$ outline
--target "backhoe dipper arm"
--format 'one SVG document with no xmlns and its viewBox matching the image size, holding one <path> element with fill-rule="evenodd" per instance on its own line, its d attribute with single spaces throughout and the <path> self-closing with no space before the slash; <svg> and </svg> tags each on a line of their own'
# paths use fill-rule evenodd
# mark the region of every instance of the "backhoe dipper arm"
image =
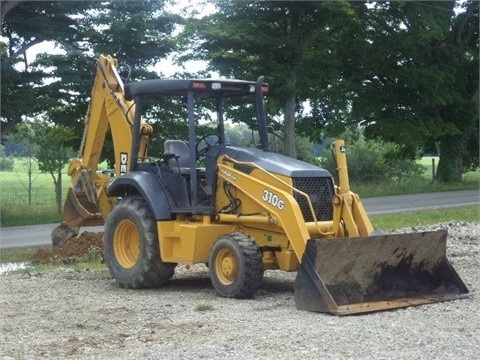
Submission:
<svg viewBox="0 0 480 360">
<path fill-rule="evenodd" d="M 69 167 L 69 173 L 74 184 L 78 179 L 78 172 L 85 169 L 97 171 L 108 127 L 111 129 L 115 152 L 115 175 L 118 176 L 129 170 L 131 158 L 132 132 L 135 110 L 135 103 L 125 99 L 123 83 L 116 69 L 117 65 L 116 60 L 110 57 L 100 56 L 97 62 L 97 70 L 92 91 L 90 104 L 86 119 L 85 129 L 78 157 L 72 161 Z M 146 153 L 147 142 L 152 133 L 152 127 L 142 122 L 140 132 L 141 136 L 138 154 L 140 158 L 145 157 Z"/>
<path fill-rule="evenodd" d="M 72 177 L 73 188 L 69 189 L 64 208 L 65 223 L 72 228 L 84 225 L 94 225 L 101 224 L 108 215 L 116 200 L 107 196 L 106 189 L 110 180 L 110 176 L 97 173 L 99 163 L 104 145 L 107 132 L 110 127 L 113 142 L 115 161 L 115 176 L 119 176 L 130 170 L 132 159 L 133 128 L 135 111 L 135 102 L 126 100 L 124 94 L 124 87 L 117 70 L 117 61 L 109 56 L 100 56 L 97 62 L 97 69 L 92 91 L 90 104 L 86 118 L 85 128 L 81 144 L 78 158 L 72 160 L 68 169 L 68 175 Z M 147 143 L 152 133 L 152 127 L 142 122 L 139 129 L 138 150 L 138 158 L 146 157 Z"/>
</svg>

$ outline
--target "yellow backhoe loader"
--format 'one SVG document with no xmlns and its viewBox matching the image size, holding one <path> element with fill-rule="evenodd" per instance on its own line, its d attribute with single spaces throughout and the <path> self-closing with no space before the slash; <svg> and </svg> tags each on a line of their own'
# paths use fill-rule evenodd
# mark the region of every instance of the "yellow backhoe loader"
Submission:
<svg viewBox="0 0 480 360">
<path fill-rule="evenodd" d="M 116 60 L 102 55 L 98 60 L 97 71 L 80 156 L 70 164 L 69 173 L 73 181 L 65 206 L 65 231 L 53 232 L 54 243 L 63 242 L 66 233 L 73 234 L 75 228 L 105 221 L 104 254 L 108 269 L 122 288 L 148 288 L 162 285 L 173 276 L 176 264 L 207 263 L 212 284 L 221 297 L 251 298 L 261 283 L 265 268 L 298 272 L 294 286 L 297 309 L 343 315 L 369 312 L 462 298 L 468 296 L 468 290 L 447 259 L 445 231 L 395 235 L 376 235 L 358 196 L 350 191 L 344 142 L 339 140 L 334 143 L 339 180 L 336 186 L 331 174 L 324 169 L 270 151 L 263 99 L 269 88 L 261 76 L 257 81 L 199 79 L 177 80 L 155 79 L 123 84 L 116 70 Z M 145 98 L 161 98 L 166 96 L 177 98 L 187 104 L 185 117 L 189 130 L 188 141 L 166 140 L 164 153 L 152 160 L 147 157 L 146 149 L 153 130 L 142 119 L 142 106 Z M 242 109 L 243 122 L 256 118 L 260 145 L 250 148 L 229 145 L 224 132 L 224 109 L 228 104 Z M 115 155 L 115 177 L 97 174 L 97 167 L 108 126 L 112 133 Z M 209 111 L 216 114 L 216 129 L 197 141 L 196 126 L 198 115 L 210 101 Z"/>
</svg>

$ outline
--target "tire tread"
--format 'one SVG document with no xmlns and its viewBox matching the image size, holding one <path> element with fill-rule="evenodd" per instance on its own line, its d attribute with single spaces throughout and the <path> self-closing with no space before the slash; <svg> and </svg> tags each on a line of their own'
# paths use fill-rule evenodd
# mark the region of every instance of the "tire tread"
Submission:
<svg viewBox="0 0 480 360">
<path fill-rule="evenodd" d="M 164 263 L 160 258 L 158 237 L 156 227 L 156 222 L 146 201 L 139 195 L 134 195 L 123 199 L 116 205 L 106 222 L 105 227 L 104 248 L 111 250 L 106 252 L 105 256 L 107 265 L 112 275 L 121 287 L 134 289 L 141 288 L 154 288 L 162 285 L 172 277 L 174 273 L 175 264 Z M 139 231 L 143 233 L 142 239 L 145 250 L 135 267 L 135 271 L 126 270 L 117 264 L 112 247 L 114 229 L 116 222 L 117 212 L 122 216 L 134 217 L 138 221 L 141 228 Z M 112 235 L 112 239 L 108 239 L 110 232 Z"/>
</svg>

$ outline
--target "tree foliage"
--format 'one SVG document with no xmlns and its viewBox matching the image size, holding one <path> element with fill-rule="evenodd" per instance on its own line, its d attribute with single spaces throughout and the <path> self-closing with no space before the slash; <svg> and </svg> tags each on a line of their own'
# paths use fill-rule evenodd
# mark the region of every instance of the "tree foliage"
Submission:
<svg viewBox="0 0 480 360">
<path fill-rule="evenodd" d="M 9 40 L 0 45 L 2 80 L 2 135 L 23 119 L 45 112 L 53 122 L 66 125 L 81 135 L 94 71 L 94 58 L 101 53 L 110 54 L 131 65 L 135 80 L 154 76 L 149 67 L 175 49 L 177 39 L 173 36 L 176 24 L 185 24 L 179 40 L 183 54 L 178 61 L 203 60 L 209 62 L 209 69 L 226 77 L 254 79 L 263 74 L 270 85 L 267 108 L 273 128 L 280 123 L 284 131 L 285 153 L 297 156 L 296 139 L 303 135 L 318 143 L 328 136 L 337 136 L 347 128 L 361 126 L 366 137 L 396 143 L 403 157 L 412 158 L 421 149 L 439 149 L 441 154 L 436 178 L 441 181 L 459 181 L 464 170 L 478 167 L 479 157 L 478 99 L 479 9 L 477 1 L 345 1 L 242 1 L 224 0 L 212 1 L 218 11 L 204 18 L 172 16 L 164 11 L 164 0 L 122 1 L 99 2 L 35 1 L 2 1 L 2 35 Z M 184 133 L 182 103 L 165 101 L 146 110 L 160 139 Z M 64 52 L 60 55 L 44 54 L 29 63 L 25 54 L 29 47 L 50 39 Z M 228 112 L 229 119 L 252 123 L 233 103 Z M 79 142 L 80 135 L 72 143 Z M 162 144 L 154 144 L 158 150 Z"/>
<path fill-rule="evenodd" d="M 360 42 L 354 40 L 350 48 L 356 50 L 351 54 L 345 52 L 343 60 L 351 70 L 346 79 L 350 90 L 348 94 L 352 106 L 351 121 L 364 126 L 366 137 L 379 138 L 399 144 L 405 156 L 413 157 L 418 149 L 439 146 L 440 150 L 440 161 L 436 178 L 441 181 L 460 181 L 463 169 L 478 165 L 478 4 L 472 1 L 464 2 L 464 12 L 456 15 L 453 8 L 458 4 L 454 1 L 423 2 L 414 1 L 410 2 L 377 2 L 367 9 L 363 3 L 355 3 L 359 21 L 353 26 Z"/>
<path fill-rule="evenodd" d="M 270 115 L 281 115 L 283 119 L 286 154 L 296 157 L 295 136 L 296 109 L 299 101 L 311 98 L 312 89 L 327 88 L 329 83 L 338 81 L 335 58 L 329 49 L 335 49 L 334 45 L 339 39 L 343 22 L 348 21 L 350 14 L 350 6 L 346 1 L 328 2 L 280 2 L 270 1 L 242 2 L 226 0 L 214 2 L 219 11 L 208 17 L 189 22 L 184 34 L 186 45 L 190 50 L 183 59 L 195 58 L 209 61 L 212 69 L 227 77 L 254 79 L 263 74 L 271 89 L 268 98 L 267 110 Z"/>
<path fill-rule="evenodd" d="M 361 183 L 389 183 L 404 184 L 420 178 L 424 170 L 422 166 L 415 163 L 407 159 L 403 159 L 396 156 L 399 150 L 398 145 L 378 140 L 366 140 L 362 137 L 347 145 L 348 167 L 349 177 L 352 182 Z M 325 151 L 321 164 L 333 174 L 336 174 L 337 166 L 332 153 Z"/>
<path fill-rule="evenodd" d="M 136 79 L 158 76 L 148 69 L 168 54 L 174 47 L 172 33 L 179 18 L 163 11 L 164 1 L 151 0 L 133 1 L 118 0 L 101 2 L 97 1 L 32 1 L 20 2 L 8 12 L 2 24 L 2 34 L 8 40 L 1 43 L 2 67 L 2 136 L 9 131 L 24 118 L 43 113 L 54 122 L 73 128 L 78 135 L 83 133 L 83 122 L 87 109 L 95 67 L 95 59 L 101 54 L 109 54 L 130 66 Z M 29 48 L 44 41 L 51 41 L 61 50 L 61 54 L 43 53 L 28 64 L 26 52 Z M 77 136 L 72 145 L 77 147 L 81 136 Z"/>
<path fill-rule="evenodd" d="M 414 157 L 418 149 L 439 146 L 440 160 L 437 177 L 441 181 L 461 180 L 462 170 L 478 166 L 478 5 L 473 1 L 458 3 L 454 1 L 425 2 L 419 1 L 373 2 L 253 2 L 217 1 L 218 12 L 205 19 L 192 23 L 187 31 L 188 46 L 196 48 L 186 56 L 210 60 L 211 67 L 225 76 L 250 77 L 263 72 L 271 84 L 269 111 L 273 114 L 282 114 L 287 154 L 296 155 L 291 146 L 296 134 L 306 134 L 315 142 L 327 135 L 339 135 L 345 128 L 354 124 L 364 127 L 366 136 L 396 143 L 405 157 Z M 311 111 L 302 117 L 305 101 L 309 102 Z M 464 11 L 455 11 L 461 5 Z"/>
<path fill-rule="evenodd" d="M 0 171 L 9 171 L 13 170 L 14 164 L 14 160 L 12 156 L 10 156 L 6 155 L 5 150 L 3 145 L 0 145 Z"/>
</svg>

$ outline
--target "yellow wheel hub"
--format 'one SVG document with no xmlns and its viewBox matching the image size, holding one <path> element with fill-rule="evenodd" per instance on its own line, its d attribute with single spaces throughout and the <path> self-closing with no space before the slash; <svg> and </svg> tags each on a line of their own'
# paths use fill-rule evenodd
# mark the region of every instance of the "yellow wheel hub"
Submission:
<svg viewBox="0 0 480 360">
<path fill-rule="evenodd" d="M 129 269 L 135 266 L 140 257 L 140 236 L 134 223 L 130 220 L 126 219 L 121 221 L 117 226 L 115 230 L 113 245 L 116 260 L 124 269 Z"/>
<path fill-rule="evenodd" d="M 229 285 L 233 283 L 237 276 L 238 271 L 238 267 L 237 260 L 232 252 L 228 249 L 223 249 L 218 252 L 216 257 L 215 264 L 215 269 L 217 277 L 221 283 L 225 285 Z"/>
</svg>

